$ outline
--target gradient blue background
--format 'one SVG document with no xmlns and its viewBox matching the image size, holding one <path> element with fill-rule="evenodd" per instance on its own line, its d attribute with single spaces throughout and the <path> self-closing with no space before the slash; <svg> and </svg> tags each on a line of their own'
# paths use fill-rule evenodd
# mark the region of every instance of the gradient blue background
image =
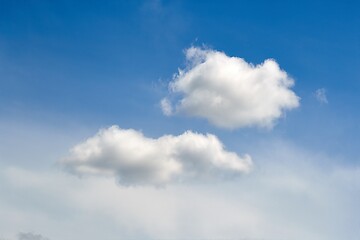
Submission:
<svg viewBox="0 0 360 240">
<path fill-rule="evenodd" d="M 81 124 L 90 128 L 95 132 L 98 128 L 116 124 L 123 128 L 142 129 L 148 136 L 159 136 L 165 134 L 177 134 L 189 129 L 217 134 L 229 148 L 236 149 L 238 145 L 246 151 L 248 146 L 266 139 L 281 137 L 309 149 L 337 156 L 346 164 L 355 164 L 360 162 L 358 151 L 360 143 L 360 32 L 359 1 L 113 1 L 0 1 L 0 122 L 34 123 L 40 126 L 49 126 L 62 129 Z M 193 45 L 200 46 L 204 44 L 229 55 L 243 58 L 257 65 L 268 58 L 273 58 L 297 81 L 294 90 L 301 98 L 301 107 L 288 113 L 272 131 L 253 129 L 242 129 L 233 131 L 219 130 L 202 120 L 196 120 L 178 116 L 170 118 L 163 116 L 158 103 L 166 93 L 166 84 L 179 67 L 184 67 L 183 50 Z M 320 88 L 326 88 L 329 104 L 320 104 L 313 93 Z"/>
</svg>

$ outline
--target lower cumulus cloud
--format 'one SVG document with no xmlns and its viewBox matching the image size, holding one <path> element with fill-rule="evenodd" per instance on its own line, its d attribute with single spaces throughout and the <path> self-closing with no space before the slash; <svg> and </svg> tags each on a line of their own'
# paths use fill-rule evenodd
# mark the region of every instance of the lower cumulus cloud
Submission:
<svg viewBox="0 0 360 240">
<path fill-rule="evenodd" d="M 117 126 L 112 126 L 108 128 L 100 130 L 96 135 L 77 145 L 72 148 L 69 155 L 60 162 L 66 169 L 75 174 L 82 175 L 96 175 L 115 176 L 122 185 L 162 185 L 174 182 L 193 181 L 205 181 L 231 178 L 249 172 L 253 163 L 249 154 L 241 157 L 235 153 L 227 151 L 221 142 L 215 135 L 209 134 L 205 135 L 188 131 L 178 136 L 166 135 L 156 139 L 144 136 L 141 132 L 131 129 L 122 129 Z"/>
</svg>

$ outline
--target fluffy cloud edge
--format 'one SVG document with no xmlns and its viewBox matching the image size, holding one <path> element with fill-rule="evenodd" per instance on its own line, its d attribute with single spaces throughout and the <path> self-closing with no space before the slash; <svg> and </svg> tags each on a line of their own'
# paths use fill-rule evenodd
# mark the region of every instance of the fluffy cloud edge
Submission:
<svg viewBox="0 0 360 240">
<path fill-rule="evenodd" d="M 183 114 L 193 117 L 204 118 L 217 127 L 231 129 L 256 126 L 260 127 L 271 128 L 275 125 L 277 119 L 283 116 L 284 112 L 298 107 L 300 98 L 290 89 L 294 84 L 294 80 L 283 70 L 279 66 L 277 62 L 273 59 L 267 59 L 262 64 L 256 65 L 247 62 L 241 58 L 228 56 L 224 53 L 216 50 L 191 47 L 185 51 L 186 59 L 187 63 L 185 69 L 180 69 L 169 84 L 169 92 L 168 96 L 162 99 L 160 104 L 165 115 Z"/>
<path fill-rule="evenodd" d="M 187 131 L 182 134 L 177 136 L 169 135 L 165 135 L 158 138 L 149 138 L 145 136 L 140 132 L 133 129 L 122 129 L 115 125 L 105 129 L 102 129 L 94 136 L 76 145 L 70 150 L 70 154 L 59 162 L 65 169 L 72 173 L 79 175 L 92 175 L 115 176 L 122 185 L 164 185 L 177 182 L 198 181 L 212 181 L 222 179 L 229 179 L 249 172 L 252 167 L 252 160 L 250 155 L 246 154 L 241 157 L 234 152 L 227 151 L 222 143 L 215 135 L 195 133 L 191 131 Z"/>
</svg>

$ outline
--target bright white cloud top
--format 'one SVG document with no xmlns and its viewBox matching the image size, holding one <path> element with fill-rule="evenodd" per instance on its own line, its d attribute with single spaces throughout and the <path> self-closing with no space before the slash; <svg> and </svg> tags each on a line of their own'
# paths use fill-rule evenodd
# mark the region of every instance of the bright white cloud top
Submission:
<svg viewBox="0 0 360 240">
<path fill-rule="evenodd" d="M 274 125 L 276 120 L 283 115 L 284 111 L 299 107 L 299 97 L 290 89 L 294 84 L 294 80 L 288 76 L 288 74 L 280 68 L 276 61 L 271 59 L 266 60 L 261 64 L 256 66 L 246 62 L 244 59 L 236 57 L 230 57 L 222 52 L 194 47 L 190 47 L 186 52 L 187 67 L 179 72 L 169 84 L 170 95 L 161 101 L 161 106 L 165 115 L 180 114 L 204 118 L 219 127 L 226 128 L 236 128 L 254 126 L 270 128 Z M 176 99 L 179 95 L 181 99 Z M 172 99 L 175 103 L 171 104 Z"/>
<path fill-rule="evenodd" d="M 188 131 L 178 136 L 166 135 L 156 139 L 145 137 L 141 132 L 131 129 L 121 129 L 117 126 L 113 126 L 109 128 L 100 130 L 96 135 L 73 147 L 70 151 L 70 155 L 61 161 L 71 172 L 82 175 L 84 174 L 114 176 L 118 178 L 121 184 L 128 185 L 161 185 L 173 182 L 178 182 L 192 180 L 206 181 L 233 177 L 249 171 L 252 164 L 251 158 L 248 154 L 240 158 L 235 152 L 226 151 L 223 145 L 216 136 L 209 134 L 204 135 Z"/>
</svg>

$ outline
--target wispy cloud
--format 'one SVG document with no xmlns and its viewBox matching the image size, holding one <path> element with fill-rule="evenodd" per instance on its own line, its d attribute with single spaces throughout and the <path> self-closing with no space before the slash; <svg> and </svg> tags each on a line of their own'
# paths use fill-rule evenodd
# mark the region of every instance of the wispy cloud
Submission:
<svg viewBox="0 0 360 240">
<path fill-rule="evenodd" d="M 170 93 L 169 97 L 161 101 L 164 114 L 168 115 L 173 108 L 175 113 L 204 118 L 219 127 L 228 128 L 236 128 L 252 126 L 257 126 L 271 128 L 277 119 L 282 116 L 283 112 L 299 106 L 299 98 L 290 88 L 294 85 L 294 80 L 289 77 L 285 71 L 281 70 L 276 61 L 272 59 L 268 59 L 261 64 L 255 66 L 238 57 L 230 57 L 221 52 L 214 50 L 192 47 L 186 50 L 186 58 L 188 63 L 185 69 L 180 70 L 169 85 Z M 181 94 L 180 99 L 174 103 L 174 108 L 170 104 L 170 100 Z"/>
<path fill-rule="evenodd" d="M 321 89 L 317 89 L 315 92 L 315 96 L 318 101 L 323 104 L 329 103 L 328 102 L 326 91 L 326 89 L 324 88 L 319 88 Z"/>
</svg>

